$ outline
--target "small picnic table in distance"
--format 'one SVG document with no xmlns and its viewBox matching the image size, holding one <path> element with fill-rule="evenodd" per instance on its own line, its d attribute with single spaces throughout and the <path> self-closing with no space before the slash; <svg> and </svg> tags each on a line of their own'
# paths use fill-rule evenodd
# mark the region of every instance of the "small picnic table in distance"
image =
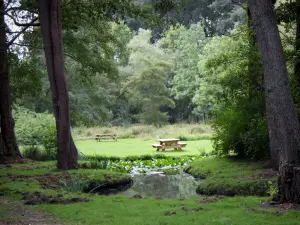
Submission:
<svg viewBox="0 0 300 225">
<path fill-rule="evenodd" d="M 174 138 L 171 138 L 167 139 L 159 139 L 157 140 L 161 143 L 157 144 L 152 144 L 153 148 L 156 148 L 158 152 L 160 150 L 165 151 L 165 149 L 173 149 L 181 151 L 184 146 L 185 148 L 186 144 L 187 143 L 181 142 L 180 143 L 180 139 Z"/>
<path fill-rule="evenodd" d="M 117 141 L 117 134 L 96 134 L 95 136 L 95 140 L 100 142 L 101 139 L 115 139 L 113 140 Z"/>
</svg>

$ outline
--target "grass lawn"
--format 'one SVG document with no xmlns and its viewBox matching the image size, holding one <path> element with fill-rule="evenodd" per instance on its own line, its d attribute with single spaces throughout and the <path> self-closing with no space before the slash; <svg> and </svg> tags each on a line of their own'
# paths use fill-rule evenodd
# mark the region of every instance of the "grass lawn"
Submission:
<svg viewBox="0 0 300 225">
<path fill-rule="evenodd" d="M 116 142 L 111 140 L 104 140 L 100 142 L 96 142 L 95 140 L 82 140 L 74 141 L 79 151 L 86 155 L 92 155 L 113 156 L 124 157 L 134 155 L 138 155 L 155 154 L 162 153 L 171 156 L 198 155 L 203 149 L 207 153 L 212 152 L 212 145 L 210 140 L 186 141 L 187 145 L 182 151 L 177 151 L 170 149 L 163 152 L 161 151 L 157 152 L 155 148 L 151 147 L 153 143 L 159 143 L 155 140 L 145 140 L 135 138 L 137 139 L 120 139 Z"/>
<path fill-rule="evenodd" d="M 132 199 L 116 196 L 100 197 L 102 196 L 95 196 L 90 203 L 81 203 L 69 205 L 42 205 L 41 208 L 48 211 L 61 221 L 67 224 L 94 224 L 117 225 L 181 225 L 185 224 L 198 225 L 257 225 L 261 224 L 268 225 L 294 225 L 299 224 L 300 211 L 293 211 L 285 212 L 278 209 L 269 209 L 260 207 L 260 202 L 264 198 L 252 197 L 239 197 L 227 198 L 208 204 L 202 204 L 202 197 L 186 200 L 159 200 L 151 198 L 143 199 Z"/>
</svg>

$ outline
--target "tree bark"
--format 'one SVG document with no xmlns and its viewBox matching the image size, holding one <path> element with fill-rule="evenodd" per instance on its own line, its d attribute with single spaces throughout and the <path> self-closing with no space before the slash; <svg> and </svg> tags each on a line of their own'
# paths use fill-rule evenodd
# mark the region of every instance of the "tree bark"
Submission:
<svg viewBox="0 0 300 225">
<path fill-rule="evenodd" d="M 8 70 L 8 65 L 7 50 L 8 48 L 6 40 L 6 34 L 4 16 L 4 12 L 3 14 L 5 8 L 3 0 L 0 0 L 0 158 L 21 158 L 21 156 L 17 143 L 14 130 L 14 122 L 12 114 L 12 106 L 10 92 Z"/>
<path fill-rule="evenodd" d="M 78 155 L 76 147 L 71 136 L 70 123 L 70 117 L 69 98 L 64 67 L 63 49 L 62 30 L 60 6 L 60 0 L 39 0 L 38 4 L 40 20 L 42 34 L 49 80 L 52 93 L 52 98 L 56 122 L 58 146 L 58 163 L 57 167 L 64 170 L 77 168 L 77 161 Z"/>
<path fill-rule="evenodd" d="M 265 92 L 266 98 L 266 106 L 271 154 L 278 155 L 276 160 L 279 164 L 280 177 L 279 178 L 279 194 L 281 202 L 291 202 L 300 203 L 299 187 L 300 181 L 300 177 L 297 169 L 299 164 L 300 130 L 296 109 L 290 91 L 287 69 L 280 37 L 276 21 L 274 8 L 270 0 L 249 0 L 249 6 L 256 32 L 257 40 L 260 52 L 263 60 Z"/>
<path fill-rule="evenodd" d="M 300 1 L 298 1 L 296 7 L 296 42 L 295 46 L 296 54 L 296 59 L 294 67 L 294 71 L 296 79 L 297 79 L 297 84 L 299 88 L 300 86 Z M 298 103 L 299 105 L 299 102 Z"/>
</svg>

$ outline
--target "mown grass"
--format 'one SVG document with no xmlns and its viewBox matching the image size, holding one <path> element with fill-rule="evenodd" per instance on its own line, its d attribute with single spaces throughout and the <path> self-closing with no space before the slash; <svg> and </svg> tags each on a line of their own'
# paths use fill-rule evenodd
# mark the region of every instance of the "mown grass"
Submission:
<svg viewBox="0 0 300 225">
<path fill-rule="evenodd" d="M 169 200 L 171 199 L 158 200 L 153 198 L 141 199 L 129 199 L 124 197 L 114 196 L 103 197 L 95 195 L 89 203 L 81 203 L 64 206 L 60 205 L 45 205 L 39 206 L 52 214 L 62 222 L 66 224 L 94 224 L 117 225 L 129 224 L 132 225 L 178 225 L 182 224 L 207 225 L 205 224 L 220 225 L 228 224 L 235 225 L 255 225 L 260 224 L 269 225 L 287 225 L 299 224 L 298 217 L 300 213 L 295 211 L 283 212 L 277 209 L 265 209 L 260 207 L 259 203 L 264 198 L 252 197 L 240 197 L 226 198 L 210 204 L 201 204 L 201 197 L 187 200 Z"/>
<path fill-rule="evenodd" d="M 276 178 L 276 172 L 269 169 L 268 170 L 264 169 L 262 163 L 253 162 L 244 160 L 240 160 L 235 157 L 225 157 L 221 158 L 204 158 L 191 163 L 185 170 L 196 177 L 204 179 L 197 190 L 200 194 L 211 195 L 215 195 L 215 194 L 231 196 L 236 195 L 267 195 L 270 187 L 268 181 L 274 182 Z"/>
<path fill-rule="evenodd" d="M 133 156 L 137 156 L 151 154 L 151 155 L 160 154 L 164 154 L 168 156 L 198 155 L 202 152 L 210 153 L 212 150 L 212 145 L 210 140 L 190 141 L 186 141 L 187 145 L 182 151 L 178 151 L 171 149 L 164 151 L 166 152 L 160 152 L 162 151 L 157 152 L 155 148 L 152 147 L 152 144 L 158 142 L 154 139 L 149 140 L 145 140 L 138 138 L 134 139 L 121 139 L 116 142 L 111 140 L 105 140 L 98 142 L 94 140 L 77 140 L 75 143 L 79 151 L 86 155 L 91 155 L 114 156 L 120 157 Z"/>
<path fill-rule="evenodd" d="M 210 126 L 205 124 L 174 124 L 172 125 L 165 125 L 161 127 L 156 127 L 149 125 L 132 125 L 125 127 L 120 127 L 115 126 L 107 127 L 94 127 L 90 128 L 82 127 L 77 127 L 72 130 L 72 133 L 75 139 L 90 139 L 94 138 L 96 134 L 110 133 L 117 134 L 119 139 L 136 138 L 152 139 L 165 138 L 169 137 L 176 138 L 180 137 L 186 140 L 195 140 L 210 139 L 211 133 L 212 135 L 212 130 Z"/>
</svg>

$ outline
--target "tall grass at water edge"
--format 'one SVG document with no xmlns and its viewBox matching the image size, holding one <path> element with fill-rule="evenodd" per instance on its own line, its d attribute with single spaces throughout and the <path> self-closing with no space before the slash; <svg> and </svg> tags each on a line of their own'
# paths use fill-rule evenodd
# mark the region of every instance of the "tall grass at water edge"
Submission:
<svg viewBox="0 0 300 225">
<path fill-rule="evenodd" d="M 112 134 L 117 134 L 119 139 L 136 138 L 142 138 L 146 140 L 161 138 L 178 138 L 183 141 L 194 140 L 204 140 L 210 139 L 212 132 L 213 132 L 210 126 L 206 124 L 180 124 L 166 125 L 162 127 L 158 128 L 154 126 L 138 124 L 125 127 L 116 126 L 106 127 L 93 127 L 89 128 L 85 127 L 77 127 L 72 130 L 73 135 L 75 139 L 93 139 L 96 134 L 103 134 L 107 133 Z"/>
</svg>

